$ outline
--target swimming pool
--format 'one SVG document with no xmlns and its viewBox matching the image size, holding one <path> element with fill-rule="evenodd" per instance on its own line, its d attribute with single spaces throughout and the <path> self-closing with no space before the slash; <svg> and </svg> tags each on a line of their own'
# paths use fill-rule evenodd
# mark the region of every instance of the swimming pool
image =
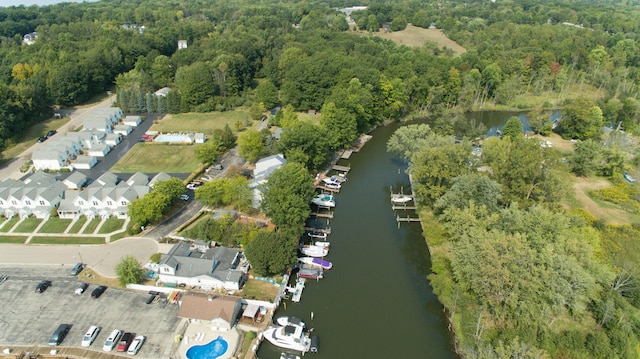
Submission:
<svg viewBox="0 0 640 359">
<path fill-rule="evenodd" d="M 159 135 L 153 140 L 156 142 L 182 143 L 191 143 L 192 141 L 191 137 L 187 135 L 171 134 L 161 134 L 163 135 Z"/>
<path fill-rule="evenodd" d="M 220 335 L 218 337 L 207 344 L 201 345 L 197 345 L 193 346 L 187 350 L 186 355 L 188 359 L 215 359 L 223 355 L 227 351 L 228 347 L 228 343 Z"/>
</svg>

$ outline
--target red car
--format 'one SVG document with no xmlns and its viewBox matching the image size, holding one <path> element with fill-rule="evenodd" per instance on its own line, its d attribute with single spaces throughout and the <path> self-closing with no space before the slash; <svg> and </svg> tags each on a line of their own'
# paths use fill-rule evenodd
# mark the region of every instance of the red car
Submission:
<svg viewBox="0 0 640 359">
<path fill-rule="evenodd" d="M 119 343 L 118 342 L 117 350 L 118 352 L 122 352 L 127 351 L 128 348 L 132 341 L 134 337 L 134 334 L 129 332 L 125 332 L 122 337 Z"/>
</svg>

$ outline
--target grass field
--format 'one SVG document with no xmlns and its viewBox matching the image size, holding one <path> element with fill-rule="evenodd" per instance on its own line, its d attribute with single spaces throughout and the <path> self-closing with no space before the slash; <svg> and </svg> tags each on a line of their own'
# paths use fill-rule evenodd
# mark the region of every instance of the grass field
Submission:
<svg viewBox="0 0 640 359">
<path fill-rule="evenodd" d="M 91 221 L 86 227 L 83 232 L 85 234 L 93 234 L 95 230 L 101 221 L 101 218 L 95 218 L 91 220 Z"/>
<path fill-rule="evenodd" d="M 8 232 L 20 219 L 19 217 L 15 216 L 13 217 L 4 223 L 3 223 L 1 228 L 2 230 L 2 232 Z"/>
<path fill-rule="evenodd" d="M 611 186 L 611 184 L 607 179 L 596 177 L 589 177 L 585 178 L 575 176 L 572 181 L 573 185 L 575 198 L 578 203 L 580 208 L 582 208 L 597 218 L 603 220 L 609 224 L 622 224 L 629 223 L 628 213 L 613 204 L 601 201 L 596 201 L 587 194 L 591 191 Z"/>
<path fill-rule="evenodd" d="M 273 301 L 278 291 L 278 287 L 270 283 L 263 281 L 253 279 L 249 279 L 243 288 L 241 294 L 244 298 L 251 299 L 263 300 L 268 301 Z"/>
<path fill-rule="evenodd" d="M 59 245 L 82 244 L 105 244 L 105 237 L 52 237 L 48 236 L 44 237 L 34 236 L 29 243 L 32 244 L 54 244 Z"/>
<path fill-rule="evenodd" d="M 86 222 L 87 221 L 87 217 L 85 216 L 81 216 L 73 225 L 69 230 L 68 233 L 70 233 L 74 234 L 79 232 L 82 227 Z"/>
<path fill-rule="evenodd" d="M 29 233 L 33 232 L 36 228 L 42 221 L 42 219 L 36 218 L 27 218 L 19 224 L 13 231 L 13 232 L 20 233 Z"/>
<path fill-rule="evenodd" d="M 394 41 L 397 45 L 403 45 L 415 47 L 419 47 L 424 45 L 426 41 L 428 41 L 436 43 L 440 49 L 451 49 L 455 55 L 460 55 L 466 52 L 466 49 L 447 37 L 441 29 L 425 29 L 408 24 L 405 30 L 394 32 L 381 32 L 374 34 L 377 36 Z"/>
<path fill-rule="evenodd" d="M 235 133 L 235 123 L 239 120 L 243 122 L 249 120 L 249 116 L 248 112 L 237 110 L 236 111 L 201 113 L 188 113 L 167 115 L 163 118 L 154 122 L 149 130 L 163 132 L 201 132 L 207 135 L 211 135 L 215 129 L 223 129 L 228 124 Z"/>
<path fill-rule="evenodd" d="M 121 230 L 125 221 L 124 219 L 119 219 L 115 217 L 109 217 L 103 224 L 99 230 L 98 229 L 98 234 L 106 234 Z"/>
<path fill-rule="evenodd" d="M 129 236 L 125 231 L 122 232 L 111 236 L 110 241 L 110 242 L 114 242 L 123 238 Z"/>
<path fill-rule="evenodd" d="M 0 243 L 11 244 L 24 244 L 27 238 L 26 236 L 0 236 Z"/>
<path fill-rule="evenodd" d="M 39 233 L 63 233 L 72 221 L 71 219 L 51 218 L 46 222 L 45 222 L 41 228 L 40 227 Z"/>
<path fill-rule="evenodd" d="M 124 173 L 145 172 L 188 173 L 193 171 L 198 167 L 200 163 L 195 157 L 195 149 L 200 145 L 186 145 L 150 144 L 138 143 L 129 150 L 126 155 L 122 158 L 112 167 L 111 171 Z"/>
</svg>

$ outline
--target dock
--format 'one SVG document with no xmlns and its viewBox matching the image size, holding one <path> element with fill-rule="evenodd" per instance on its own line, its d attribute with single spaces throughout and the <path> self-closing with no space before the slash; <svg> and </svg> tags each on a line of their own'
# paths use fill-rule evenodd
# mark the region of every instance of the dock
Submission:
<svg viewBox="0 0 640 359">
<path fill-rule="evenodd" d="M 304 278 L 298 278 L 296 282 L 296 286 L 293 289 L 293 294 L 291 300 L 296 303 L 300 302 L 303 290 L 305 286 L 306 279 Z"/>
<path fill-rule="evenodd" d="M 340 191 L 340 189 L 332 188 L 327 187 L 321 184 L 319 184 L 314 187 L 317 189 L 319 189 L 323 191 L 327 191 L 333 193 L 339 193 Z"/>
<path fill-rule="evenodd" d="M 346 176 L 350 170 L 351 169 L 350 166 L 334 165 L 332 167 L 333 170 L 344 173 Z"/>
<path fill-rule="evenodd" d="M 404 222 L 420 222 L 420 218 L 407 216 L 405 217 L 396 216 L 396 220 L 398 224 L 398 228 L 399 228 L 401 223 Z"/>
<path fill-rule="evenodd" d="M 342 153 L 341 158 L 342 159 L 349 159 L 353 152 L 353 150 L 348 150 L 350 149 L 346 150 Z"/>
<path fill-rule="evenodd" d="M 333 219 L 333 212 L 324 213 L 320 212 L 311 212 L 310 215 L 315 217 L 322 218 L 326 218 Z"/>
<path fill-rule="evenodd" d="M 392 210 L 396 211 L 397 210 L 416 210 L 417 208 L 418 207 L 411 205 L 413 206 L 401 205 L 392 205 Z"/>
<path fill-rule="evenodd" d="M 304 230 L 307 231 L 321 232 L 322 233 L 331 234 L 331 228 L 321 229 L 322 228 L 305 227 Z"/>
</svg>

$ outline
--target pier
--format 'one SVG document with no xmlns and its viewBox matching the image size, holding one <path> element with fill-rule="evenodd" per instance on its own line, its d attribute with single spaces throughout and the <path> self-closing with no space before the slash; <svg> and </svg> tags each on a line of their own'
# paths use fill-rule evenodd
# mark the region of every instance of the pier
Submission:
<svg viewBox="0 0 640 359">
<path fill-rule="evenodd" d="M 405 217 L 396 216 L 396 220 L 399 228 L 401 223 L 404 222 L 420 222 L 420 218 L 407 216 Z"/>
<path fill-rule="evenodd" d="M 350 170 L 350 164 L 349 166 L 333 165 L 332 168 L 333 170 L 344 173 L 345 177 L 347 175 Z"/>
<path fill-rule="evenodd" d="M 327 191 L 333 193 L 339 193 L 340 191 L 340 189 L 327 187 L 321 184 L 322 182 L 320 184 L 316 185 L 315 189 L 320 189 L 323 191 Z"/>
<path fill-rule="evenodd" d="M 304 230 L 307 231 L 319 232 L 329 234 L 331 234 L 331 228 L 322 229 L 322 228 L 305 227 Z"/>
<path fill-rule="evenodd" d="M 298 278 L 296 282 L 296 286 L 293 289 L 291 301 L 296 303 L 300 302 L 303 290 L 305 286 L 306 279 L 304 278 Z"/>
<path fill-rule="evenodd" d="M 418 207 L 411 205 L 413 206 L 401 205 L 392 205 L 392 210 L 396 211 L 397 210 L 416 210 L 417 208 Z"/>
<path fill-rule="evenodd" d="M 326 218 L 333 219 L 333 212 L 324 213 L 320 212 L 311 212 L 310 215 L 315 217 L 322 218 Z"/>
</svg>

